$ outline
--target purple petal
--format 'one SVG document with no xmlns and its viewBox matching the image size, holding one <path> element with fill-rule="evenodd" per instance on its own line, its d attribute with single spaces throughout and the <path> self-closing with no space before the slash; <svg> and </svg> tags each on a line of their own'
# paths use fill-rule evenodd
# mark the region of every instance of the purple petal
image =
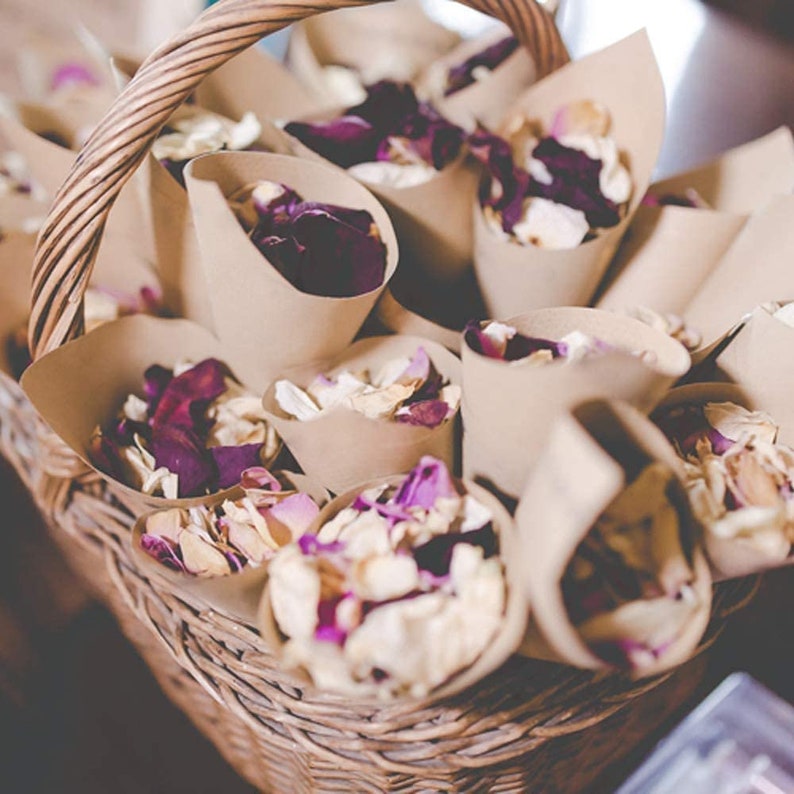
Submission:
<svg viewBox="0 0 794 794">
<path fill-rule="evenodd" d="M 318 604 L 318 624 L 314 634 L 316 640 L 330 642 L 342 646 L 347 638 L 347 633 L 338 627 L 336 620 L 336 612 L 338 605 L 345 596 L 339 596 L 325 600 L 321 600 Z"/>
<path fill-rule="evenodd" d="M 187 574 L 188 572 L 178 554 L 176 549 L 164 538 L 143 533 L 140 537 L 140 546 L 147 554 L 169 569 Z"/>
<path fill-rule="evenodd" d="M 460 64 L 449 69 L 447 79 L 447 87 L 445 91 L 446 97 L 470 85 L 475 83 L 474 70 L 480 66 L 492 71 L 504 62 L 519 46 L 519 42 L 515 36 L 509 36 L 483 49 Z"/>
<path fill-rule="evenodd" d="M 352 509 L 362 512 L 370 510 L 375 510 L 384 518 L 388 521 L 390 526 L 392 526 L 401 521 L 409 520 L 413 517 L 404 507 L 396 504 L 391 499 L 387 502 L 382 502 L 371 499 L 364 494 L 359 494 L 351 505 Z"/>
<path fill-rule="evenodd" d="M 604 196 L 600 188 L 601 160 L 591 158 L 580 150 L 565 146 L 553 137 L 546 137 L 540 141 L 531 155 L 544 164 L 552 177 L 552 182 L 548 185 L 532 180 L 529 189 L 530 195 L 542 197 L 566 205 L 584 212 L 591 227 L 604 228 L 616 225 L 620 220 L 620 215 L 616 204 Z"/>
<path fill-rule="evenodd" d="M 418 112 L 419 104 L 413 89 L 408 83 L 400 83 L 388 80 L 382 80 L 367 87 L 367 98 L 361 103 L 348 109 L 347 114 L 363 119 L 382 134 L 393 134 L 405 120 Z"/>
<path fill-rule="evenodd" d="M 217 487 L 223 489 L 231 487 L 240 483 L 244 471 L 258 466 L 261 462 L 260 454 L 262 447 L 262 443 L 254 443 L 235 446 L 216 446 L 209 449 L 213 461 L 217 471 Z"/>
<path fill-rule="evenodd" d="M 281 492 L 282 486 L 278 479 L 265 468 L 261 466 L 254 466 L 243 471 L 241 475 L 240 483 L 244 490 L 268 490 L 274 492 Z"/>
<path fill-rule="evenodd" d="M 443 423 L 447 418 L 449 411 L 449 406 L 444 400 L 424 400 L 401 407 L 395 414 L 395 421 L 415 426 L 422 426 L 433 429 Z"/>
<path fill-rule="evenodd" d="M 442 577 L 448 575 L 454 548 L 458 543 L 464 543 L 482 548 L 486 559 L 497 553 L 498 547 L 497 539 L 492 524 L 488 523 L 484 527 L 464 533 L 451 533 L 438 535 L 420 546 L 414 548 L 412 553 L 419 569 L 430 572 L 433 576 Z"/>
<path fill-rule="evenodd" d="M 564 357 L 567 353 L 567 344 L 541 338 L 529 337 L 517 332 L 511 338 L 507 340 L 503 349 L 483 332 L 480 322 L 472 321 L 466 327 L 464 333 L 464 340 L 473 351 L 490 358 L 508 361 L 517 361 L 527 357 L 533 353 L 543 350 L 550 350 L 554 359 Z"/>
<path fill-rule="evenodd" d="M 304 534 L 299 538 L 297 542 L 303 555 L 308 556 L 315 556 L 326 553 L 331 554 L 340 552 L 344 550 L 345 544 L 340 541 L 336 541 L 329 543 L 320 542 L 314 534 Z"/>
<path fill-rule="evenodd" d="M 59 66 L 53 71 L 50 81 L 50 89 L 55 90 L 74 87 L 85 86 L 96 86 L 100 85 L 100 81 L 93 71 L 83 64 L 76 62 L 67 62 Z"/>
<path fill-rule="evenodd" d="M 372 125 L 358 116 L 351 114 L 332 121 L 319 123 L 291 122 L 285 126 L 286 132 L 298 139 L 306 146 L 340 167 L 347 168 L 358 163 L 373 161 L 376 157 L 379 143 L 382 137 Z"/>
<path fill-rule="evenodd" d="M 152 419 L 153 425 L 169 424 L 191 429 L 195 428 L 199 415 L 203 413 L 210 402 L 226 391 L 225 376 L 228 371 L 223 363 L 212 357 L 202 361 L 180 375 L 171 379 L 162 394 Z"/>
<path fill-rule="evenodd" d="M 178 475 L 178 494 L 180 498 L 200 495 L 206 492 L 215 476 L 215 468 L 203 445 L 191 430 L 176 425 L 167 424 L 154 426 L 152 431 L 151 450 L 157 467 L 165 466 L 172 472 Z"/>
<path fill-rule="evenodd" d="M 397 504 L 407 507 L 418 506 L 427 509 L 431 509 L 439 497 L 448 498 L 457 495 L 447 467 L 441 460 L 428 456 L 423 456 L 416 467 L 411 471 L 401 485 L 393 500 Z"/>
<path fill-rule="evenodd" d="M 154 415 L 158 404 L 167 386 L 173 378 L 173 371 L 162 366 L 158 365 L 153 365 L 146 370 L 144 374 L 144 392 L 146 397 L 148 408 L 148 413 L 150 417 Z"/>
<path fill-rule="evenodd" d="M 489 132 L 482 127 L 468 137 L 468 147 L 473 156 L 484 164 L 491 178 L 483 181 L 480 192 L 481 205 L 490 207 L 501 214 L 503 230 L 509 233 L 523 215 L 523 202 L 531 181 L 530 173 L 514 164 L 511 146 L 505 140 Z M 494 192 L 493 185 L 497 188 Z"/>
<path fill-rule="evenodd" d="M 707 439 L 711 444 L 713 452 L 717 455 L 723 455 L 735 442 L 723 435 L 709 424 L 704 415 L 704 406 L 699 404 L 691 403 L 672 407 L 653 416 L 654 421 L 671 443 L 675 445 L 683 456 L 695 455 L 698 442 Z"/>
<path fill-rule="evenodd" d="M 472 319 L 466 326 L 464 330 L 464 340 L 471 350 L 484 356 L 502 360 L 504 359 L 504 350 L 499 346 L 483 331 L 481 323 Z"/>
<path fill-rule="evenodd" d="M 241 555 L 231 551 L 225 551 L 223 554 L 229 565 L 231 574 L 237 573 L 243 570 L 247 563 L 247 559 Z"/>
</svg>

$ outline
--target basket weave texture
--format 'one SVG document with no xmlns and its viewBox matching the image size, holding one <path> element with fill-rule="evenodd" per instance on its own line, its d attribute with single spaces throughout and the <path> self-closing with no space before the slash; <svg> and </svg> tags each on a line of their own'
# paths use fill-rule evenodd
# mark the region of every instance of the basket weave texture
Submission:
<svg viewBox="0 0 794 794">
<path fill-rule="evenodd" d="M 360 706 L 337 696 L 306 693 L 299 681 L 278 666 L 254 629 L 171 590 L 169 583 L 142 575 L 127 549 L 134 517 L 111 498 L 100 478 L 84 466 L 44 424 L 15 383 L 0 375 L 0 452 L 8 458 L 31 493 L 65 556 L 112 611 L 169 696 L 184 710 L 242 776 L 266 791 L 556 791 L 560 762 L 585 752 L 597 739 L 587 729 L 610 718 L 631 702 L 673 680 L 690 691 L 702 666 L 702 655 L 677 672 L 641 682 L 515 657 L 477 686 L 442 702 Z M 81 333 L 82 296 L 111 203 L 147 151 L 159 128 L 206 74 L 261 37 L 315 12 L 362 4 L 348 0 L 269 2 L 262 0 L 226 0 L 208 10 L 192 27 L 150 57 L 95 131 L 59 193 L 41 235 L 35 265 L 30 336 L 37 358 Z M 467 0 L 468 4 L 507 22 L 531 51 L 541 73 L 548 73 L 568 58 L 551 19 L 539 6 L 507 0 Z M 705 650 L 718 635 L 725 616 L 751 598 L 758 581 L 749 578 L 717 587 L 713 619 L 699 651 Z M 600 749 L 603 764 L 622 740 L 618 729 Z M 569 783 L 582 773 L 574 762 L 565 774 Z"/>
</svg>

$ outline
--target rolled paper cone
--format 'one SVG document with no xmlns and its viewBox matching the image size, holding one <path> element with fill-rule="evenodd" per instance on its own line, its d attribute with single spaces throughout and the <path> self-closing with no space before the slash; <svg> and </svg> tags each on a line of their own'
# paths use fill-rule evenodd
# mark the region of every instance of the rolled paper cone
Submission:
<svg viewBox="0 0 794 794">
<path fill-rule="evenodd" d="M 708 566 L 701 550 L 693 543 L 695 524 L 689 515 L 681 486 L 674 483 L 681 477 L 681 462 L 660 431 L 638 411 L 619 401 L 596 401 L 579 405 L 572 413 L 557 417 L 544 449 L 522 493 L 516 514 L 524 585 L 532 608 L 532 624 L 519 653 L 597 670 L 611 666 L 592 651 L 568 616 L 561 585 L 565 572 L 578 547 L 600 515 L 636 475 L 651 462 L 661 462 L 673 472 L 673 486 L 682 491 L 673 502 L 684 525 L 682 547 L 695 575 L 691 585 L 700 603 L 688 623 L 654 663 L 632 672 L 638 676 L 656 675 L 688 659 L 705 632 L 710 616 L 712 589 Z M 624 624 L 617 611 L 603 616 L 611 639 L 633 639 L 622 631 L 637 631 L 639 636 L 651 627 Z"/>
<path fill-rule="evenodd" d="M 141 535 L 146 532 L 146 523 L 153 513 L 149 512 L 138 518 L 129 537 L 129 547 L 134 561 L 139 570 L 148 577 L 161 579 L 178 595 L 182 594 L 249 626 L 256 627 L 258 608 L 267 577 L 267 560 L 255 567 L 247 564 L 242 571 L 224 576 L 198 576 L 171 570 L 146 553 L 141 546 Z M 303 475 L 290 473 L 297 490 L 309 494 L 321 509 L 329 500 L 328 493 Z M 229 491 L 223 496 L 206 497 L 200 506 L 211 508 L 220 505 L 226 499 L 235 500 L 243 497 L 244 493 L 240 487 Z"/>
<path fill-rule="evenodd" d="M 15 193 L 0 196 L 0 235 L 12 231 L 27 233 L 37 233 L 47 214 L 48 205 L 44 202 L 23 194 Z"/>
<path fill-rule="evenodd" d="M 624 217 L 616 226 L 602 230 L 594 238 L 571 249 L 546 249 L 503 240 L 487 227 L 478 201 L 473 201 L 474 267 L 490 317 L 505 317 L 538 308 L 565 305 L 583 305 L 589 302 L 602 278 L 633 215 L 646 191 L 660 149 L 664 127 L 665 103 L 663 84 L 646 32 L 640 31 L 610 47 L 564 66 L 531 87 L 514 102 L 511 113 L 523 109 L 548 130 L 557 111 L 565 105 L 582 100 L 591 100 L 606 106 L 611 116 L 610 137 L 614 139 L 632 178 L 633 192 Z"/>
<path fill-rule="evenodd" d="M 4 389 L 10 382 L 16 387 L 16 380 L 13 375 L 13 367 L 9 357 L 8 339 L 17 329 L 25 324 L 29 313 L 30 291 L 30 282 L 35 241 L 35 236 L 21 232 L 10 232 L 0 235 L 0 278 L 4 287 L 0 291 L 0 372 Z"/>
<path fill-rule="evenodd" d="M 95 111 L 96 118 L 90 120 L 81 104 L 55 107 L 20 103 L 17 107 L 19 120 L 0 115 L 0 132 L 11 148 L 23 156 L 35 181 L 42 186 L 49 196 L 55 196 L 76 159 L 76 149 L 80 146 L 82 136 L 90 132 L 94 122 L 101 118 L 110 97 Z M 128 247 L 143 259 L 154 262 L 155 254 L 153 237 L 140 196 L 140 192 L 133 179 L 133 183 L 123 188 L 108 218 L 106 233 L 126 240 Z M 47 133 L 55 133 L 74 148 L 65 148 L 42 137 Z"/>
<path fill-rule="evenodd" d="M 672 384 L 689 369 L 690 358 L 684 347 L 667 335 L 633 318 L 596 309 L 575 307 L 560 307 L 535 311 L 505 321 L 524 335 L 556 341 L 576 329 L 617 348 L 569 365 L 559 361 L 540 366 L 519 362 L 507 362 L 487 357 L 475 352 L 464 342 L 462 346 L 463 383 L 463 472 L 467 478 L 489 482 L 507 496 L 517 498 L 523 489 L 530 470 L 545 444 L 553 420 L 577 403 L 593 398 L 611 398 L 624 400 L 648 413 Z M 655 364 L 645 364 L 635 353 L 647 351 L 655 357 Z"/>
<path fill-rule="evenodd" d="M 791 222 L 794 205 L 794 195 L 783 195 L 775 197 L 751 216 L 731 246 L 688 304 L 684 313 L 688 323 L 702 332 L 704 347 L 723 337 L 743 321 L 757 306 L 774 302 L 782 303 L 794 300 L 794 285 L 788 264 L 794 254 L 794 226 Z"/>
<path fill-rule="evenodd" d="M 421 701 L 434 700 L 452 696 L 478 681 L 501 666 L 517 648 L 525 632 L 530 608 L 525 596 L 519 568 L 517 564 L 519 546 L 514 522 L 501 503 L 490 492 L 469 481 L 463 479 L 460 483 L 466 491 L 490 510 L 500 543 L 500 553 L 505 569 L 507 596 L 504 620 L 501 630 L 472 665 L 453 676 L 449 681 L 434 690 Z M 277 624 L 273 612 L 267 583 L 259 608 L 258 625 L 266 646 L 277 655 L 282 655 L 285 639 Z M 316 531 L 344 508 L 350 505 L 362 491 L 383 483 L 394 484 L 401 482 L 403 477 L 395 476 L 387 478 L 373 478 L 336 497 L 322 511 L 314 525 Z M 304 670 L 294 670 L 296 677 L 304 686 L 313 687 L 313 682 Z M 381 703 L 375 696 L 365 697 L 356 693 L 356 701 L 366 702 L 370 700 Z M 419 699 L 407 695 L 404 700 Z M 347 701 L 352 695 L 344 695 Z"/>
<path fill-rule="evenodd" d="M 640 206 L 637 210 L 606 276 L 606 284 L 596 307 L 613 311 L 629 311 L 639 306 L 645 306 L 657 312 L 681 315 L 700 286 L 725 254 L 746 221 L 744 215 L 697 208 Z"/>
<path fill-rule="evenodd" d="M 794 141 L 791 130 L 783 126 L 766 135 L 730 150 L 707 164 L 653 183 L 649 191 L 654 196 L 681 195 L 693 187 L 709 206 L 719 211 L 744 215 L 752 213 L 778 194 L 790 194 L 794 188 Z"/>
<path fill-rule="evenodd" d="M 465 87 L 445 97 L 443 92 L 449 69 L 463 63 L 483 50 L 510 35 L 510 30 L 501 25 L 481 36 L 463 41 L 459 45 L 430 64 L 417 79 L 417 93 L 428 98 L 445 117 L 467 130 L 472 131 L 478 122 L 489 128 L 496 127 L 519 94 L 535 82 L 537 75 L 535 63 L 524 47 L 520 46 L 493 70 Z"/>
<path fill-rule="evenodd" d="M 327 100 L 323 103 L 283 65 L 258 46 L 253 46 L 239 54 L 204 79 L 196 90 L 196 99 L 199 105 L 229 118 L 239 119 L 247 112 L 253 112 L 259 119 L 284 119 L 296 115 L 302 116 L 317 112 L 321 106 L 332 104 Z"/>
<path fill-rule="evenodd" d="M 671 312 L 680 315 L 705 279 L 716 266 L 742 228 L 748 214 L 765 204 L 776 195 L 791 193 L 794 188 L 794 140 L 788 127 L 781 127 L 770 134 L 728 151 L 707 164 L 650 185 L 649 195 L 661 198 L 668 196 L 683 196 L 692 189 L 707 203 L 709 209 L 673 206 L 642 206 L 638 209 L 606 277 L 597 306 L 620 311 L 642 304 L 660 312 Z"/>
<path fill-rule="evenodd" d="M 471 265 L 473 245 L 470 214 L 472 200 L 476 193 L 480 169 L 462 153 L 456 160 L 445 167 L 429 180 L 413 186 L 398 188 L 359 179 L 385 206 L 394 225 L 402 258 L 437 281 L 455 281 Z M 334 165 L 288 133 L 282 132 L 292 154 L 311 161 Z M 312 121 L 327 120 L 339 117 L 345 109 L 339 108 L 334 111 L 316 115 Z"/>
<path fill-rule="evenodd" d="M 315 419 L 303 421 L 289 417 L 280 407 L 275 396 L 275 381 L 265 391 L 263 403 L 267 417 L 305 472 L 336 495 L 373 477 L 382 477 L 408 470 L 424 455 L 431 455 L 442 460 L 451 471 L 456 469 L 456 421 L 454 416 L 434 428 L 411 425 L 387 419 L 372 419 L 355 410 L 340 406 L 324 411 Z M 460 362 L 449 350 L 429 340 L 408 336 L 368 337 L 356 342 L 336 358 L 317 362 L 286 371 L 279 376 L 305 388 L 318 374 L 333 376 L 343 370 L 355 372 L 367 369 L 374 373 L 390 360 L 414 354 L 419 346 L 424 348 L 436 370 L 450 383 L 461 385 Z M 352 444 L 355 454 L 349 454 Z"/>
<path fill-rule="evenodd" d="M 339 169 L 287 156 L 265 153 L 228 152 L 201 157 L 186 168 L 186 184 L 208 286 L 214 329 L 229 353 L 233 370 L 260 392 L 282 371 L 305 362 L 334 356 L 350 344 L 394 272 L 398 257 L 397 241 L 387 213 L 370 192 Z M 227 197 L 260 179 L 281 183 L 297 191 L 306 201 L 317 201 L 355 209 L 365 209 L 372 215 L 386 249 L 386 271 L 380 287 L 358 296 L 339 298 L 303 293 L 286 280 L 252 243 L 229 205 Z"/>
<path fill-rule="evenodd" d="M 376 307 L 377 316 L 386 329 L 396 334 L 419 336 L 433 341 L 445 347 L 454 353 L 459 355 L 461 346 L 461 333 L 443 326 L 425 318 L 407 308 L 395 297 L 390 288 L 386 288 L 381 296 Z"/>
<path fill-rule="evenodd" d="M 418 1 L 400 0 L 392 3 L 340 10 L 306 19 L 293 26 L 287 54 L 287 62 L 291 71 L 323 101 L 327 101 L 329 89 L 322 69 L 329 65 L 345 66 L 358 72 L 364 84 L 370 84 L 384 78 L 408 82 L 426 65 L 458 44 L 460 36 L 429 18 Z M 337 101 L 347 100 L 337 96 Z"/>
<path fill-rule="evenodd" d="M 172 499 L 145 494 L 97 469 L 91 460 L 89 443 L 96 427 L 106 427 L 116 416 L 129 394 L 142 394 L 144 371 L 154 364 L 172 368 L 177 362 L 189 360 L 197 363 L 205 358 L 214 357 L 228 364 L 229 357 L 216 338 L 200 326 L 185 320 L 175 320 L 136 315 L 108 323 L 42 357 L 27 369 L 21 381 L 22 388 L 48 426 L 71 448 L 74 453 L 105 480 L 109 492 L 134 515 L 167 507 L 188 507 L 206 501 L 206 496 Z M 251 386 L 231 367 L 236 377 L 245 385 Z M 225 489 L 216 493 L 220 499 L 230 490 Z"/>
<path fill-rule="evenodd" d="M 739 384 L 746 395 L 757 408 L 768 413 L 779 427 L 778 442 L 794 447 L 794 370 L 789 363 L 794 343 L 794 328 L 771 315 L 766 309 L 759 307 L 754 310 L 739 332 L 719 355 L 715 362 L 720 374 Z"/>
<path fill-rule="evenodd" d="M 794 557 L 790 553 L 790 547 L 783 545 L 775 551 L 762 549 L 744 537 L 721 538 L 704 529 L 703 535 L 705 548 L 714 581 L 719 581 L 758 573 L 771 568 L 794 565 Z M 714 382 L 704 382 L 685 385 L 672 389 L 658 407 L 658 412 L 677 405 L 694 404 L 702 405 L 708 402 L 731 402 L 750 410 L 767 412 L 776 425 L 779 421 L 778 416 L 762 402 L 756 400 L 753 387 L 744 383 Z M 791 444 L 791 426 L 785 433 L 782 425 L 778 425 L 780 429 L 777 440 L 784 444 Z M 791 416 L 791 406 L 782 406 L 784 415 Z M 759 394 L 761 400 L 767 395 Z"/>
<path fill-rule="evenodd" d="M 30 282 L 36 242 L 36 235 L 12 231 L 0 234 L 0 277 L 4 286 L 0 293 L 0 370 L 11 377 L 12 370 L 8 357 L 7 342 L 11 334 L 26 326 L 30 305 Z M 91 285 L 136 298 L 143 287 L 157 288 L 157 283 L 147 264 L 139 260 L 115 240 L 107 237 L 103 242 L 98 264 L 91 281 Z"/>
</svg>

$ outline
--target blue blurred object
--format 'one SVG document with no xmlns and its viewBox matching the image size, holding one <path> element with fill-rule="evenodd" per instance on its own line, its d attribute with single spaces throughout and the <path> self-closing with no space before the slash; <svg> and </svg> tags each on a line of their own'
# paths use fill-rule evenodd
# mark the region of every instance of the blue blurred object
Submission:
<svg viewBox="0 0 794 794">
<path fill-rule="evenodd" d="M 616 794 L 792 794 L 794 790 L 794 708 L 745 673 L 734 673 L 727 678 L 659 744 L 638 770 L 619 788 Z"/>
</svg>

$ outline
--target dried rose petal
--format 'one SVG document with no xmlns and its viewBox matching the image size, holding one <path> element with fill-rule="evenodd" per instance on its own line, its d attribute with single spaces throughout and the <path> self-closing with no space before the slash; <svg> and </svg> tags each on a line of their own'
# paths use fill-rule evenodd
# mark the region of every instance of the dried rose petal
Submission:
<svg viewBox="0 0 794 794">
<path fill-rule="evenodd" d="M 160 563 L 169 569 L 183 573 L 187 573 L 187 569 L 178 555 L 177 549 L 164 538 L 143 533 L 140 537 L 140 544 L 142 549 Z"/>
<path fill-rule="evenodd" d="M 423 456 L 416 467 L 409 473 L 401 485 L 394 498 L 395 503 L 404 507 L 420 506 L 426 509 L 432 508 L 438 498 L 446 498 L 458 496 L 449 472 L 443 462 L 430 456 Z"/>
<path fill-rule="evenodd" d="M 290 122 L 285 127 L 286 132 L 298 139 L 306 146 L 340 167 L 347 168 L 358 163 L 376 160 L 381 137 L 379 132 L 373 125 L 356 115 L 350 115 L 348 110 L 348 114 L 332 121 L 315 123 L 301 122 Z"/>
<path fill-rule="evenodd" d="M 518 48 L 519 43 L 516 37 L 511 35 L 483 49 L 460 64 L 449 69 L 447 79 L 447 86 L 444 92 L 445 97 L 453 94 L 474 83 L 478 78 L 478 73 L 482 70 L 492 71 L 504 62 Z"/>
<path fill-rule="evenodd" d="M 440 425 L 447 419 L 449 412 L 449 405 L 443 400 L 432 399 L 411 403 L 397 410 L 395 414 L 395 420 L 402 423 L 417 426 L 423 426 L 429 428 L 434 428 Z"/>
<path fill-rule="evenodd" d="M 209 449 L 217 471 L 217 486 L 222 489 L 231 487 L 239 483 L 244 472 L 258 465 L 261 461 L 262 443 L 257 443 L 234 446 L 216 446 Z"/>
</svg>

